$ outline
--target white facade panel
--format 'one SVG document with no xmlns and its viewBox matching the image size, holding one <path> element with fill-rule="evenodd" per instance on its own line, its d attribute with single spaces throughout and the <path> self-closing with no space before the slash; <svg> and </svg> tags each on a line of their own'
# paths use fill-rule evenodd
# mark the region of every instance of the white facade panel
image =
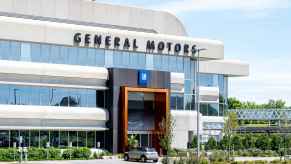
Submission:
<svg viewBox="0 0 291 164">
<path fill-rule="evenodd" d="M 123 50 L 122 48 L 118 48 L 114 47 L 113 41 L 114 37 L 120 37 L 121 41 L 120 44 L 123 45 L 126 38 L 129 39 L 131 44 L 135 38 L 136 39 L 138 48 L 134 50 L 129 48 L 130 51 L 144 52 L 148 51 L 146 47 L 148 41 L 155 41 L 155 48 L 160 41 L 164 42 L 165 44 L 169 42 L 172 43 L 171 47 L 171 51 L 168 52 L 166 48 L 161 53 L 156 47 L 153 53 L 154 53 L 191 56 L 191 47 L 195 45 L 199 47 L 207 48 L 207 51 L 200 52 L 200 57 L 204 58 L 215 59 L 222 59 L 224 56 L 224 47 L 222 42 L 214 40 L 202 39 L 195 39 L 187 37 L 175 36 L 171 35 L 155 34 L 140 32 L 136 32 L 121 30 L 115 30 L 111 29 L 88 26 L 75 25 L 62 23 L 57 23 L 42 21 L 17 18 L 3 17 L 3 15 L 0 19 L 0 39 L 16 40 L 34 42 L 57 44 L 71 46 L 75 45 L 73 37 L 77 33 L 81 33 L 82 41 L 79 46 L 90 47 L 94 47 L 94 35 L 102 35 L 103 37 L 102 43 L 106 41 L 103 39 L 107 36 L 110 36 L 112 41 L 110 47 L 105 47 L 105 43 L 101 45 L 100 48 L 106 48 L 110 49 Z M 84 34 L 91 34 L 91 43 L 87 46 L 84 45 Z M 174 46 L 177 44 L 181 44 L 181 49 L 180 53 L 176 54 L 174 51 Z M 185 44 L 189 44 L 189 53 L 184 55 L 184 49 L 183 48 Z"/>
</svg>

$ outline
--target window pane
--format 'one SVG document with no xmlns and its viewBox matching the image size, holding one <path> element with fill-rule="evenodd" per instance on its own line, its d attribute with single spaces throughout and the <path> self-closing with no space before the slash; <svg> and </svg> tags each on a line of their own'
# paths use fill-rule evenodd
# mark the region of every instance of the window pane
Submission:
<svg viewBox="0 0 291 164">
<path fill-rule="evenodd" d="M 24 131 L 22 131 L 24 130 L 20 131 L 20 135 L 22 138 L 22 146 L 25 147 L 29 147 L 29 131 L 28 130 Z"/>
<path fill-rule="evenodd" d="M 49 132 L 47 131 L 40 131 L 40 147 L 46 147 L 48 142 L 49 142 Z"/>
<path fill-rule="evenodd" d="M 31 48 L 29 43 L 21 43 L 21 61 L 31 61 Z"/>
<path fill-rule="evenodd" d="M 91 132 L 87 132 L 87 147 L 91 148 L 95 148 L 95 132 L 93 131 L 89 131 Z"/>
<path fill-rule="evenodd" d="M 79 131 L 78 134 L 78 146 L 81 147 L 85 147 L 86 145 L 86 131 Z"/>
<path fill-rule="evenodd" d="M 0 133 L 0 147 L 9 147 L 9 131 L 7 130 L 1 130 Z"/>
<path fill-rule="evenodd" d="M 31 142 L 30 140 L 30 146 L 33 147 L 39 147 L 39 131 L 38 130 L 34 130 L 29 133 L 31 133 L 30 136 L 31 140 L 30 138 Z"/>
<path fill-rule="evenodd" d="M 77 143 L 78 145 L 77 140 L 77 132 L 75 131 L 70 131 L 69 134 L 69 145 L 72 145 L 73 147 L 77 147 Z"/>
<path fill-rule="evenodd" d="M 61 131 L 60 134 L 60 148 L 64 148 L 68 147 L 68 132 L 66 131 Z"/>
<path fill-rule="evenodd" d="M 31 61 L 37 62 L 41 62 L 41 45 L 39 44 L 31 44 Z"/>
<path fill-rule="evenodd" d="M 88 53 L 87 62 L 86 61 L 87 65 L 91 66 L 95 66 L 96 65 L 95 61 L 96 61 L 95 57 L 96 59 L 95 50 L 93 49 L 88 49 Z"/>
<path fill-rule="evenodd" d="M 76 48 L 70 47 L 68 50 L 68 64 L 75 65 L 79 64 L 78 63 L 78 49 Z"/>
<path fill-rule="evenodd" d="M 21 57 L 22 49 L 22 44 L 19 43 L 21 42 L 11 42 L 10 45 L 10 54 L 8 58 L 11 60 L 14 60 L 19 61 Z M 30 61 L 29 59 L 30 53 L 30 49 L 29 44 L 25 44 L 29 46 L 23 48 L 27 48 L 27 49 L 23 51 L 28 51 L 24 53 L 27 53 L 28 57 L 28 59 L 26 60 Z"/>
<path fill-rule="evenodd" d="M 218 104 L 209 104 L 208 109 L 208 115 L 211 116 L 218 116 L 219 106 Z"/>
<path fill-rule="evenodd" d="M 53 147 L 58 147 L 59 145 L 59 137 L 60 139 L 59 135 L 59 131 L 50 131 L 50 146 Z"/>
<path fill-rule="evenodd" d="M 95 51 L 96 59 L 96 66 L 102 66 L 102 68 L 105 64 L 105 51 L 103 50 L 95 50 L 96 52 Z"/>
<path fill-rule="evenodd" d="M 1 50 L 0 48 L 1 52 L 0 50 L 1 55 L 1 59 L 8 60 L 10 55 L 10 49 L 11 51 L 10 46 L 10 42 L 6 41 L 0 41 Z"/>
</svg>

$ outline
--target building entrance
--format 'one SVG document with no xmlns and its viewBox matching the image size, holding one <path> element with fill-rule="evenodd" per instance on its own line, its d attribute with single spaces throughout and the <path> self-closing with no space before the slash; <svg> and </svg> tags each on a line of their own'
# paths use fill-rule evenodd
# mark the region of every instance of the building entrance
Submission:
<svg viewBox="0 0 291 164">
<path fill-rule="evenodd" d="M 123 87 L 122 90 L 122 112 L 121 116 L 122 126 L 120 126 L 122 134 L 120 144 L 121 151 L 126 151 L 128 148 L 128 136 L 134 135 L 138 142 L 138 146 L 143 146 L 152 147 L 156 148 L 158 152 L 162 151 L 159 144 L 160 140 L 164 133 L 163 122 L 166 118 L 167 114 L 166 114 L 169 110 L 169 96 L 168 89 L 139 88 Z"/>
</svg>

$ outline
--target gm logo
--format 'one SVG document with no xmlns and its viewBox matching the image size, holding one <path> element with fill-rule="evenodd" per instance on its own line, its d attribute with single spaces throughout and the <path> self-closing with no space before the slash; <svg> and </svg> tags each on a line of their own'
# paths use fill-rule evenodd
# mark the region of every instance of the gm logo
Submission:
<svg viewBox="0 0 291 164">
<path fill-rule="evenodd" d="M 138 73 L 138 85 L 145 86 L 147 85 L 149 78 L 149 71 L 143 70 L 139 70 Z"/>
</svg>

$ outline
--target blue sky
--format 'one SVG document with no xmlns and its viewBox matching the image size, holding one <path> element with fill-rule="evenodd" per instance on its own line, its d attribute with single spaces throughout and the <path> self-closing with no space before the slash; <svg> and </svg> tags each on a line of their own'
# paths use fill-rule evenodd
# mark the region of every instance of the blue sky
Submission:
<svg viewBox="0 0 291 164">
<path fill-rule="evenodd" d="M 229 94 L 242 100 L 254 101 L 261 103 L 268 101 L 268 99 L 282 99 L 286 101 L 288 105 L 291 105 L 291 0 L 96 0 L 101 2 L 125 5 L 129 5 L 159 10 L 163 10 L 174 13 L 184 24 L 189 36 L 194 37 L 216 39 L 223 41 L 225 45 L 225 58 L 230 59 L 237 59 L 250 64 L 250 76 L 241 78 L 231 78 L 230 83 L 230 89 Z"/>
</svg>

